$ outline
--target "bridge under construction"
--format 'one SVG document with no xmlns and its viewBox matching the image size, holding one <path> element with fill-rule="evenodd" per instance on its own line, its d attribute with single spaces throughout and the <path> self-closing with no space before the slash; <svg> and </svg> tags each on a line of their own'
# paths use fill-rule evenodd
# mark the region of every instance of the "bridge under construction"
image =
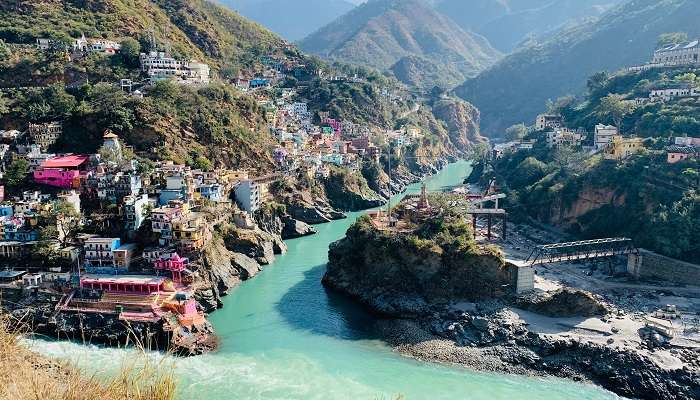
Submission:
<svg viewBox="0 0 700 400">
<path fill-rule="evenodd" d="M 541 245 L 535 247 L 524 263 L 532 265 L 547 264 L 610 257 L 621 255 L 637 254 L 638 250 L 631 239 L 627 238 L 606 238 L 600 239 L 571 242 Z"/>
</svg>

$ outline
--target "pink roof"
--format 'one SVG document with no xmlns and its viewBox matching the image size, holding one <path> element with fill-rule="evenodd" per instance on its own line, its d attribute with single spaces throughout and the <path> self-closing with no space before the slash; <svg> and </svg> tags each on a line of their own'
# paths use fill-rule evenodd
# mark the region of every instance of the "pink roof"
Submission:
<svg viewBox="0 0 700 400">
<path fill-rule="evenodd" d="M 58 168 L 77 167 L 81 165 L 86 162 L 90 157 L 86 155 L 68 155 L 66 156 L 61 156 L 52 158 L 42 162 L 41 167 L 46 168 Z"/>
</svg>

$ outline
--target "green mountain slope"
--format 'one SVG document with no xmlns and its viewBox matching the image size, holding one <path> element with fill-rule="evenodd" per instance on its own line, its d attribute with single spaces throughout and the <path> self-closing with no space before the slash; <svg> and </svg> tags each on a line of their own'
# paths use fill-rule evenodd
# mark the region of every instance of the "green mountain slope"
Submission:
<svg viewBox="0 0 700 400">
<path fill-rule="evenodd" d="M 353 9 L 355 5 L 345 0 L 220 0 L 221 3 L 239 12 L 244 16 L 259 23 L 288 40 L 295 41 L 302 39 L 333 20 Z"/>
<path fill-rule="evenodd" d="M 37 37 L 61 38 L 79 37 L 82 32 L 89 37 L 103 37 L 113 39 L 127 37 L 138 38 L 145 42 L 150 34 L 159 42 L 167 46 L 176 54 L 209 62 L 217 69 L 229 66 L 236 67 L 250 64 L 256 57 L 273 49 L 282 49 L 285 45 L 283 40 L 260 26 L 225 8 L 203 0 L 5 0 L 0 3 L 0 39 L 10 43 L 33 43 Z"/>
<path fill-rule="evenodd" d="M 160 49 L 166 48 L 179 57 L 203 60 L 211 65 L 215 77 L 240 69 L 253 69 L 262 54 L 282 53 L 301 58 L 297 50 L 288 47 L 285 41 L 260 26 L 223 7 L 201 0 L 9 0 L 0 4 L 0 86 L 8 88 L 22 86 L 27 88 L 5 90 L 0 100 L 6 107 L 0 114 L 0 125 L 5 129 L 24 129 L 29 122 L 63 121 L 64 131 L 55 151 L 94 152 L 99 145 L 104 129 L 112 129 L 138 152 L 151 158 L 206 165 L 210 163 L 235 167 L 257 167 L 263 171 L 273 168 L 270 149 L 274 143 L 261 110 L 254 99 L 222 83 L 206 87 L 181 87 L 166 83 L 159 84 L 143 99 L 129 96 L 113 84 L 121 78 L 139 78 L 138 60 L 130 60 L 123 54 L 110 57 L 98 54 L 72 59 L 63 51 L 41 51 L 32 46 L 37 38 L 47 37 L 66 42 L 82 34 L 119 41 L 130 38 L 139 40 L 143 49 L 149 47 L 152 37 Z"/>
<path fill-rule="evenodd" d="M 431 68 L 448 68 L 462 76 L 473 76 L 493 63 L 500 57 L 499 52 L 492 48 L 484 38 L 464 31 L 447 17 L 437 12 L 423 1 L 413 0 L 373 0 L 353 10 L 300 42 L 301 49 L 325 58 L 372 66 L 382 70 L 387 70 L 406 57 L 420 57 L 431 61 Z M 430 86 L 436 83 L 446 85 L 455 84 L 454 79 L 448 75 L 435 82 L 424 82 L 420 86 Z M 411 79 L 399 74 L 398 78 L 414 84 Z M 431 73 L 420 71 L 419 75 L 430 77 Z M 414 63 L 413 67 L 418 68 L 427 63 Z"/>
<path fill-rule="evenodd" d="M 692 36 L 700 34 L 700 26 L 696 23 L 700 15 L 700 8 L 695 0 L 633 0 L 610 11 L 595 22 L 585 23 L 563 30 L 542 43 L 536 43 L 512 54 L 475 78 L 469 80 L 456 89 L 456 93 L 479 108 L 482 113 L 483 131 L 491 136 L 501 135 L 505 128 L 515 123 L 533 120 L 546 101 L 563 95 L 580 93 L 585 86 L 587 77 L 595 72 L 603 70 L 613 70 L 642 63 L 650 59 L 660 33 L 686 31 Z"/>
</svg>

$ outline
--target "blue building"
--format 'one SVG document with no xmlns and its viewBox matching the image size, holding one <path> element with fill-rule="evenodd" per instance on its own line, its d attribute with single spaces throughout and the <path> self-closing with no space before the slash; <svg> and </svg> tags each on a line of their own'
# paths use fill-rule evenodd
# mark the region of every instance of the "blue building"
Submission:
<svg viewBox="0 0 700 400">
<path fill-rule="evenodd" d="M 10 204 L 0 204 L 0 217 L 9 216 L 13 216 L 13 206 Z"/>
<path fill-rule="evenodd" d="M 196 191 L 200 196 L 214 202 L 218 202 L 223 200 L 223 189 L 222 185 L 218 184 L 203 184 L 197 187 Z"/>
</svg>

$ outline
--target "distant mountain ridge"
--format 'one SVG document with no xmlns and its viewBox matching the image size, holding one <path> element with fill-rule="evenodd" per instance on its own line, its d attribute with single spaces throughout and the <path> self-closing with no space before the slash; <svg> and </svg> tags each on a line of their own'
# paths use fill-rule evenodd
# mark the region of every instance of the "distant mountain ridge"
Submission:
<svg viewBox="0 0 700 400">
<path fill-rule="evenodd" d="M 383 70 L 405 71 L 411 70 L 410 77 L 398 73 L 397 78 L 407 83 L 425 87 L 435 84 L 452 86 L 462 77 L 474 76 L 495 62 L 502 55 L 481 36 L 465 31 L 447 17 L 437 12 L 424 1 L 414 0 L 372 0 L 350 11 L 300 42 L 300 47 L 304 50 L 332 60 L 339 60 L 362 65 L 367 65 Z M 444 74 L 434 71 L 448 71 Z"/>
<path fill-rule="evenodd" d="M 570 94 L 577 94 L 583 92 L 588 77 L 596 72 L 606 70 L 611 71 L 645 62 L 651 59 L 658 37 L 661 33 L 684 31 L 692 37 L 700 35 L 700 9 L 697 0 L 631 0 L 609 11 L 598 20 L 567 28 L 541 43 L 534 43 L 508 56 L 488 70 L 476 77 L 468 80 L 455 90 L 456 94 L 478 107 L 482 114 L 482 129 L 488 136 L 499 136 L 510 125 L 521 122 L 531 122 L 547 100 Z"/>
<path fill-rule="evenodd" d="M 346 0 L 219 0 L 220 3 L 237 11 L 242 15 L 260 24 L 290 41 L 296 41 L 302 39 L 333 20 L 354 8 L 356 5 Z"/>
<path fill-rule="evenodd" d="M 540 35 L 580 21 L 582 18 L 599 16 L 623 0 L 474 0 L 470 1 L 458 0 L 437 0 L 436 9 L 449 16 L 465 30 L 471 30 L 486 37 L 494 47 L 503 52 L 511 52 L 524 40 L 531 36 Z"/>
</svg>

